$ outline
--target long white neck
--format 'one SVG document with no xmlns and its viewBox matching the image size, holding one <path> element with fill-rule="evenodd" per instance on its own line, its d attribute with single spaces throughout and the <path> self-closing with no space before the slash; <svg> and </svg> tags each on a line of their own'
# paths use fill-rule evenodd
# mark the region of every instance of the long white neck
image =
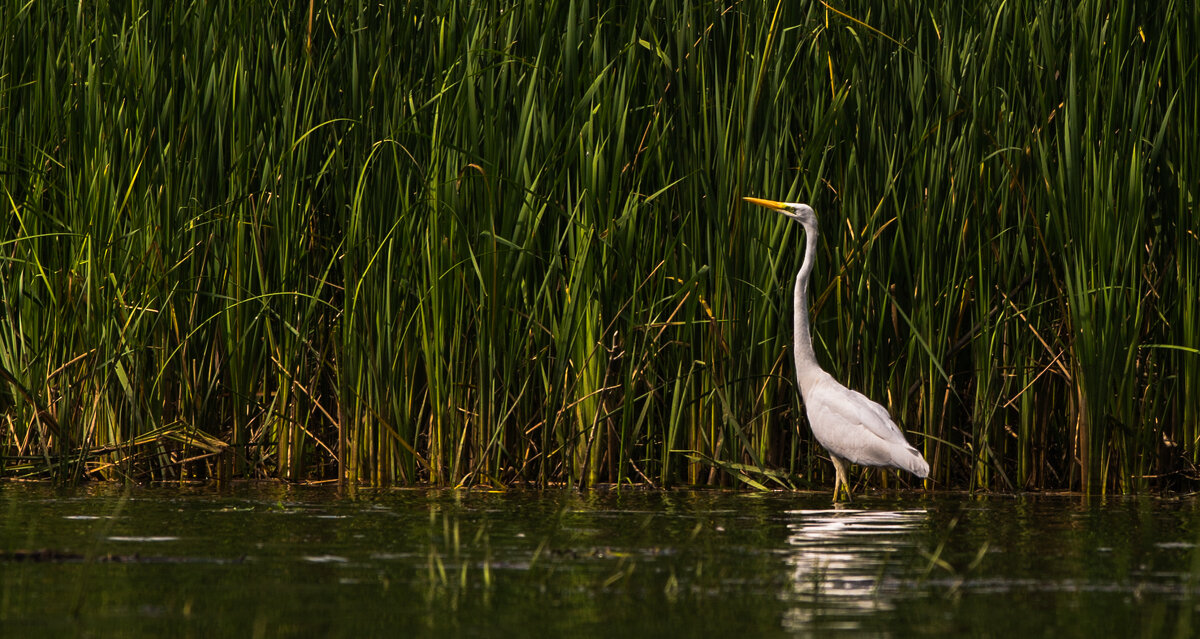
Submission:
<svg viewBox="0 0 1200 639">
<path fill-rule="evenodd" d="M 807 298 L 808 283 L 814 265 L 818 236 L 817 226 L 805 224 L 806 246 L 803 262 L 795 280 L 793 313 L 794 317 L 794 353 L 798 382 L 802 390 L 806 386 L 806 373 L 819 369 L 813 349 Z"/>
</svg>

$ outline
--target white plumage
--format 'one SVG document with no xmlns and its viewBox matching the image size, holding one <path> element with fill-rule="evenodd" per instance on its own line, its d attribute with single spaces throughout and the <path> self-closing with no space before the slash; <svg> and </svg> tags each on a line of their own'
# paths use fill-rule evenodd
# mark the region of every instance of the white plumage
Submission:
<svg viewBox="0 0 1200 639">
<path fill-rule="evenodd" d="M 839 383 L 818 365 L 812 346 L 807 304 L 807 287 L 813 266 L 818 235 L 818 225 L 814 210 L 806 204 L 781 202 L 744 197 L 748 202 L 774 210 L 802 224 L 806 233 L 806 249 L 802 265 L 795 282 L 793 315 L 794 321 L 794 351 L 798 383 L 813 433 L 819 443 L 829 452 L 837 473 L 834 492 L 835 501 L 839 496 L 841 485 L 846 487 L 846 496 L 850 498 L 850 487 L 846 479 L 845 462 L 868 466 L 901 469 L 923 478 L 928 476 L 929 466 L 921 454 L 909 444 L 884 407 Z"/>
</svg>

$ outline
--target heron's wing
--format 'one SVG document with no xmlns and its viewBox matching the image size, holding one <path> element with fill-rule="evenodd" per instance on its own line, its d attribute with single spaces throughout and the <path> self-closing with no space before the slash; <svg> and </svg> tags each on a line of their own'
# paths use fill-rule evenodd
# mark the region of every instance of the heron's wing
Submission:
<svg viewBox="0 0 1200 639">
<path fill-rule="evenodd" d="M 891 419 L 884 408 L 861 394 L 846 388 L 829 377 L 807 388 L 805 396 L 810 425 L 818 441 L 832 454 L 858 464 L 898 468 L 906 470 L 920 477 L 927 477 L 929 466 L 921 454 L 907 442 L 903 434 Z"/>
<path fill-rule="evenodd" d="M 858 392 L 847 388 L 830 377 L 811 389 L 812 403 L 811 407 L 825 419 L 848 426 L 860 426 L 882 440 L 908 446 L 906 439 L 898 427 L 891 419 L 885 408 Z M 807 397 L 806 403 L 810 401 Z"/>
</svg>

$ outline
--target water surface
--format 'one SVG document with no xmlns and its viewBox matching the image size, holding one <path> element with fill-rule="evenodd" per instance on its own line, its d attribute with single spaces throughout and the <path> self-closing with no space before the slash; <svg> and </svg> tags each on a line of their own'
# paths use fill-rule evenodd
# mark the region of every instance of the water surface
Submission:
<svg viewBox="0 0 1200 639">
<path fill-rule="evenodd" d="M 827 494 L 625 490 L 587 492 L 388 490 L 340 493 L 334 489 L 261 484 L 198 488 L 93 486 L 69 490 L 29 484 L 0 484 L 0 635 L 8 636 L 237 636 L 242 637 L 343 636 L 809 637 L 1000 636 L 1030 637 L 1190 636 L 1198 593 L 1200 514 L 1195 498 L 1103 498 L 1065 496 L 865 495 L 849 506 L 834 508 Z"/>
</svg>

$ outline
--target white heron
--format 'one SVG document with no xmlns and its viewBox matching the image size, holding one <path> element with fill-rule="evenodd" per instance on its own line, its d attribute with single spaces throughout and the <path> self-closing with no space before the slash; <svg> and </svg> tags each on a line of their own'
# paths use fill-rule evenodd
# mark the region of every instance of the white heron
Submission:
<svg viewBox="0 0 1200 639">
<path fill-rule="evenodd" d="M 813 266 L 818 236 L 818 222 L 814 211 L 808 204 L 773 201 L 745 196 L 747 202 L 774 210 L 802 225 L 806 235 L 806 247 L 802 265 L 796 277 L 793 297 L 794 353 L 798 384 L 812 431 L 817 440 L 829 453 L 836 470 L 834 500 L 840 499 L 840 487 L 845 486 L 847 499 L 852 499 L 846 472 L 846 463 L 905 470 L 921 478 L 928 477 L 929 465 L 920 453 L 909 444 L 884 407 L 861 394 L 842 385 L 820 367 L 816 360 L 813 348 L 807 303 L 807 289 Z"/>
</svg>

